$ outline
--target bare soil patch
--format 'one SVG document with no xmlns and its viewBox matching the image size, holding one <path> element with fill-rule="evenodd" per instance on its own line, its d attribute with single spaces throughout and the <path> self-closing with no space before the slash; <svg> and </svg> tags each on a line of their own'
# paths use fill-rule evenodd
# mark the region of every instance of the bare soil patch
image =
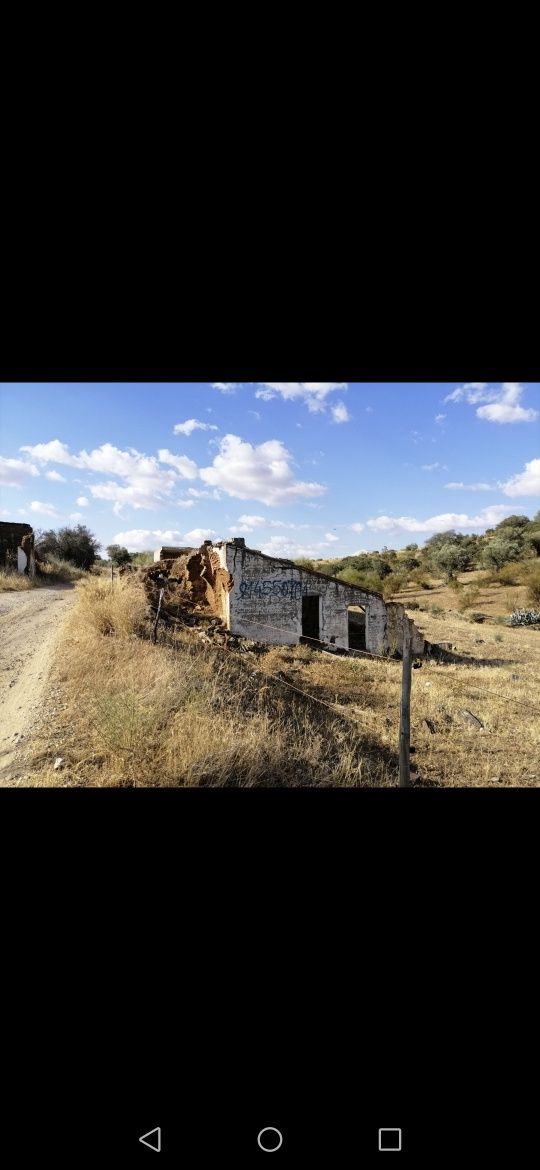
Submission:
<svg viewBox="0 0 540 1170">
<path fill-rule="evenodd" d="M 30 751 L 37 729 L 46 720 L 48 711 L 55 710 L 56 693 L 50 688 L 49 676 L 52 663 L 59 648 L 63 622 L 74 600 L 74 591 L 68 584 L 49 588 L 0 594 L 0 786 L 24 785 L 30 782 L 32 770 Z"/>
</svg>

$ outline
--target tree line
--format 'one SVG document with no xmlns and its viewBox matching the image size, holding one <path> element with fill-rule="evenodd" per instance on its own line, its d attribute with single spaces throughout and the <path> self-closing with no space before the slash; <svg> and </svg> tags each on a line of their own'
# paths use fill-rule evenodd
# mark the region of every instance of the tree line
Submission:
<svg viewBox="0 0 540 1170">
<path fill-rule="evenodd" d="M 513 562 L 534 561 L 540 554 L 540 510 L 532 519 L 523 515 L 511 515 L 482 534 L 461 534 L 452 529 L 434 535 L 425 541 L 422 547 L 412 542 L 399 552 L 385 547 L 381 550 L 334 559 L 319 561 L 300 559 L 296 563 L 307 568 L 313 568 L 351 584 L 392 596 L 410 581 L 427 585 L 427 575 L 442 577 L 449 583 L 456 582 L 457 574 L 476 569 L 484 569 L 496 573 Z"/>
<path fill-rule="evenodd" d="M 79 524 L 74 527 L 65 526 L 57 530 L 37 531 L 34 535 L 35 552 L 38 561 L 65 561 L 77 568 L 88 571 L 96 564 L 105 563 L 103 558 L 99 555 L 100 543 L 97 538 L 85 525 Z M 116 566 L 129 563 L 138 564 L 146 564 L 154 560 L 152 551 L 132 554 L 124 547 L 117 544 L 110 544 L 106 549 L 108 559 Z"/>
</svg>

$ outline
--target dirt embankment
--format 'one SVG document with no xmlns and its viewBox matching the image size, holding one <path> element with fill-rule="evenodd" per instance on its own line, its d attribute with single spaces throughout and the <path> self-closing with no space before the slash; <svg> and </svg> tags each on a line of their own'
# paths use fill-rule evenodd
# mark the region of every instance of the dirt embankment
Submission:
<svg viewBox="0 0 540 1170">
<path fill-rule="evenodd" d="M 0 594 L 0 786 L 24 785 L 28 772 L 27 751 L 34 733 L 47 717 L 47 711 L 54 706 L 55 696 L 46 688 L 49 670 L 58 645 L 62 623 L 76 595 L 71 585 L 61 585 L 34 591 Z"/>
</svg>

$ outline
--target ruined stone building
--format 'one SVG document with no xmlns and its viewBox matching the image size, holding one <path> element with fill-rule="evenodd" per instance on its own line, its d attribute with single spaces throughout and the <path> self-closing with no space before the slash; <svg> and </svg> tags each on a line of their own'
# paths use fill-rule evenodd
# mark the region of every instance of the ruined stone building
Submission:
<svg viewBox="0 0 540 1170">
<path fill-rule="evenodd" d="M 302 567 L 289 560 L 270 556 L 246 547 L 243 537 L 214 543 L 207 540 L 199 550 L 163 550 L 179 558 L 175 563 L 183 570 L 185 562 L 190 591 L 218 615 L 232 634 L 263 642 L 279 644 L 296 644 L 303 640 L 323 643 L 343 649 L 363 649 L 375 653 L 400 652 L 403 642 L 404 623 L 408 621 L 411 629 L 413 654 L 424 653 L 424 640 L 400 604 L 386 602 L 380 594 L 348 584 L 319 572 Z"/>
<path fill-rule="evenodd" d="M 26 573 L 33 577 L 35 573 L 34 534 L 30 525 L 21 523 L 9 522 L 0 522 L 0 568 L 16 570 L 22 573 Z"/>
<path fill-rule="evenodd" d="M 169 559 L 175 559 L 182 555 L 188 554 L 193 549 L 186 547 L 181 548 L 177 547 L 164 546 L 154 552 L 154 562 L 156 563 L 162 560 Z"/>
</svg>

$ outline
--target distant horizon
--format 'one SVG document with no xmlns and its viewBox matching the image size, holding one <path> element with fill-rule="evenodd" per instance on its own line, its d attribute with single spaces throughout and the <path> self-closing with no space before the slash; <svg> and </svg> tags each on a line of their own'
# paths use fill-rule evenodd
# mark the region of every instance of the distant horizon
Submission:
<svg viewBox="0 0 540 1170">
<path fill-rule="evenodd" d="M 100 542 L 102 553 L 114 542 L 133 552 L 153 551 L 163 545 L 191 545 L 243 536 L 248 546 L 285 559 L 326 560 L 418 544 L 447 529 L 480 535 L 513 513 L 532 517 L 540 505 L 540 383 L 256 383 L 0 384 L 0 518 L 46 530 L 84 522 Z"/>
</svg>

